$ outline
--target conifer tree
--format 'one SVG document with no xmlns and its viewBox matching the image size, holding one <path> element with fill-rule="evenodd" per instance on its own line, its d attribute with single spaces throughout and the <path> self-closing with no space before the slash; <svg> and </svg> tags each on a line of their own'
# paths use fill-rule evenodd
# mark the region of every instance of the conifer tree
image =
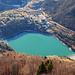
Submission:
<svg viewBox="0 0 75 75">
<path fill-rule="evenodd" d="M 45 63 L 46 67 L 49 63 L 49 60 L 48 59 Z"/>
<path fill-rule="evenodd" d="M 48 73 L 52 72 L 52 69 L 54 69 L 54 66 L 51 60 L 49 64 L 48 63 L 48 67 L 47 71 Z"/>
<path fill-rule="evenodd" d="M 44 73 L 47 73 L 47 70 L 44 63 L 42 61 L 41 65 L 40 65 L 38 70 L 37 71 L 37 75 Z"/>
</svg>

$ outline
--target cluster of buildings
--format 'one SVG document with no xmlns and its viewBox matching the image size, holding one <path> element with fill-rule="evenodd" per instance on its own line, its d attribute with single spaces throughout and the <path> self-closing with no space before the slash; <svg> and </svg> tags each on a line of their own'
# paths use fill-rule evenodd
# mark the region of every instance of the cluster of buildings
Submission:
<svg viewBox="0 0 75 75">
<path fill-rule="evenodd" d="M 29 20 L 28 18 L 28 24 L 29 24 L 33 22 L 35 23 L 35 24 L 38 28 L 39 29 L 43 28 L 46 32 L 47 32 L 51 31 L 51 27 L 56 26 L 56 24 L 54 23 L 52 23 L 48 21 L 47 22 L 45 18 L 46 17 L 42 18 L 43 17 L 39 18 L 35 15 L 31 15 L 30 18 Z M 39 15 L 37 16 L 42 16 L 40 15 Z M 34 17 L 33 18 L 33 16 L 34 16 Z"/>
</svg>

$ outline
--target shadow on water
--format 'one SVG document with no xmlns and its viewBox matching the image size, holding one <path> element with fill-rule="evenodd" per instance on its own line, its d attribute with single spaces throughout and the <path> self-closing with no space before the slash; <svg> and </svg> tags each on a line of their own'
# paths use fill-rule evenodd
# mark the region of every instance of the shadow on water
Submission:
<svg viewBox="0 0 75 75">
<path fill-rule="evenodd" d="M 19 38 L 25 36 L 23 35 L 32 34 L 42 34 L 38 32 L 29 31 L 25 31 L 27 32 L 23 32 L 18 34 L 17 35 L 10 38 L 5 39 L 10 42 L 11 41 L 13 41 Z M 49 36 L 49 37 L 53 35 L 43 34 L 41 35 Z"/>
<path fill-rule="evenodd" d="M 8 41 L 13 41 L 19 38 L 24 36 L 25 35 L 30 34 L 28 33 L 35 34 L 38 32 L 23 32 L 21 33 L 20 33 L 13 37 L 6 39 Z"/>
<path fill-rule="evenodd" d="M 12 41 L 24 36 L 25 35 L 29 33 L 25 32 L 27 33 L 24 32 L 22 33 L 21 33 L 11 38 L 5 39 L 8 41 Z"/>
</svg>

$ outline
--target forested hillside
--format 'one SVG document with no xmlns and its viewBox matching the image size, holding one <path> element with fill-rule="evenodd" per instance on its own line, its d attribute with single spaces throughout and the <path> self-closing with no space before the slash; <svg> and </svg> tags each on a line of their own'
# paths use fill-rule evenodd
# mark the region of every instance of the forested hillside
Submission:
<svg viewBox="0 0 75 75">
<path fill-rule="evenodd" d="M 27 18 L 23 19 L 25 20 L 14 20 L 9 23 L 5 26 L 1 27 L 1 31 L 3 31 L 1 33 L 2 37 L 6 37 L 4 38 L 9 37 L 11 37 L 16 35 L 20 33 L 21 32 L 25 31 L 26 30 L 34 30 L 35 25 L 34 27 L 35 24 L 33 22 L 29 24 L 27 22 Z"/>
<path fill-rule="evenodd" d="M 0 75 L 75 75 L 75 61 L 70 60 L 65 57 L 59 58 L 61 57 L 55 56 L 43 57 L 35 55 L 36 56 L 31 55 L 29 56 L 28 54 L 13 52 L 5 52 L 7 53 L 0 54 Z"/>
<path fill-rule="evenodd" d="M 63 0 L 65 1 L 61 0 L 46 0 L 43 4 L 42 6 L 44 11 L 48 14 L 52 14 L 51 15 L 53 18 L 53 20 L 68 28 L 69 28 L 75 31 L 75 0 Z"/>
</svg>

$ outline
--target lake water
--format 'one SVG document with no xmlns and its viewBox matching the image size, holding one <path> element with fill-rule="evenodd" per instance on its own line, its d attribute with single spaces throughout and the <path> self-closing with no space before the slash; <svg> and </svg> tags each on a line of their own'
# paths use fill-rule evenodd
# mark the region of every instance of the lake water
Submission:
<svg viewBox="0 0 75 75">
<path fill-rule="evenodd" d="M 65 56 L 63 55 L 68 56 L 74 54 L 75 54 L 74 52 L 69 50 L 69 48 L 65 46 L 58 40 L 54 37 L 52 36 L 48 36 L 36 33 L 37 34 L 33 33 L 31 33 L 25 34 L 27 33 L 22 33 L 12 38 L 5 40 L 3 41 L 9 44 L 16 52 L 20 52 L 23 53 L 23 52 L 28 54 L 31 55 L 38 55 L 42 56 L 53 55 L 60 55 Z"/>
</svg>

